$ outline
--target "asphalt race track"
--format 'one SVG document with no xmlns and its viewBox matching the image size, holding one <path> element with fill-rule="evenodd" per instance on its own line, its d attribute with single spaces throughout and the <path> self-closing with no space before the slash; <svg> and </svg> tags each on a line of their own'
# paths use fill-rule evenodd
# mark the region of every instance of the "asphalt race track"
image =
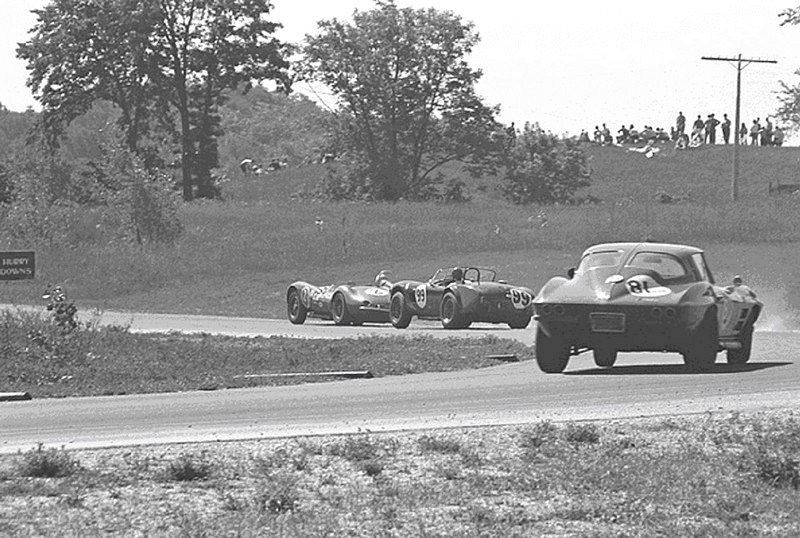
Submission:
<svg viewBox="0 0 800 538">
<path fill-rule="evenodd" d="M 544 375 L 532 360 L 473 371 L 436 373 L 289 386 L 163 394 L 0 402 L 0 454 L 26 450 L 38 445 L 72 448 L 282 437 L 287 436 L 520 423 L 540 421 L 585 420 L 798 407 L 800 393 L 800 333 L 756 331 L 751 362 L 737 369 L 727 366 L 721 353 L 714 369 L 706 374 L 691 374 L 684 368 L 680 355 L 648 353 L 620 354 L 616 367 L 606 370 L 596 368 L 589 353 L 572 359 L 564 374 Z M 415 322 L 404 332 L 388 326 L 337 327 L 328 322 L 311 321 L 297 327 L 284 320 L 167 315 L 104 313 L 101 322 L 129 326 L 132 331 L 175 331 L 254 335 L 292 335 L 305 338 L 331 338 L 369 334 L 423 334 L 472 337 L 491 334 L 532 343 L 533 331 L 486 325 L 463 331 L 444 331 L 439 324 Z"/>
</svg>

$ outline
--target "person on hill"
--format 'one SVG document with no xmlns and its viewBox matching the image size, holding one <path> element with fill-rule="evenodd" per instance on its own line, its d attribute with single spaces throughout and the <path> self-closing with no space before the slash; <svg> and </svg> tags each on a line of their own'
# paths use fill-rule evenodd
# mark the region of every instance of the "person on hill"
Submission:
<svg viewBox="0 0 800 538">
<path fill-rule="evenodd" d="M 654 140 L 657 136 L 655 132 L 650 125 L 645 125 L 644 129 L 641 131 L 640 136 L 644 141 Z"/>
<path fill-rule="evenodd" d="M 705 142 L 709 144 L 716 144 L 716 129 L 720 122 L 715 117 L 713 113 L 710 113 L 705 123 Z"/>
<path fill-rule="evenodd" d="M 772 145 L 773 129 L 773 125 L 768 116 L 761 131 L 760 136 L 760 144 L 763 146 L 768 146 Z"/>
<path fill-rule="evenodd" d="M 753 120 L 752 126 L 751 124 L 750 131 L 751 145 L 758 145 L 761 130 L 761 126 L 759 122 L 760 118 Z"/>
<path fill-rule="evenodd" d="M 698 127 L 701 131 L 705 126 L 705 122 L 702 120 L 701 115 L 698 115 L 696 120 L 693 123 L 693 130 L 698 129 Z"/>
<path fill-rule="evenodd" d="M 738 133 L 739 139 L 739 143 L 742 144 L 746 144 L 747 140 L 748 133 L 748 129 L 747 126 L 743 121 L 740 127 Z"/>
<path fill-rule="evenodd" d="M 629 132 L 623 123 L 618 131 L 617 142 L 618 144 L 622 144 L 628 141 L 629 137 Z"/>
<path fill-rule="evenodd" d="M 784 132 L 780 126 L 776 126 L 773 132 L 773 138 L 772 142 L 774 146 L 778 146 L 779 148 L 783 144 L 785 136 Z"/>
<path fill-rule="evenodd" d="M 639 131 L 635 128 L 633 124 L 631 124 L 628 130 L 629 141 L 633 143 L 636 143 L 640 141 L 640 135 Z"/>
<path fill-rule="evenodd" d="M 723 119 L 721 125 L 722 133 L 724 144 L 728 145 L 729 141 L 731 132 L 731 122 L 727 115 L 728 114 L 723 114 Z"/>
<path fill-rule="evenodd" d="M 685 116 L 683 114 L 680 110 L 676 120 L 676 127 L 675 131 L 677 136 L 681 135 L 685 132 L 686 120 Z"/>
<path fill-rule="evenodd" d="M 604 122 L 602 125 L 602 143 L 605 144 L 613 144 L 613 139 L 610 130 L 606 125 Z"/>
</svg>

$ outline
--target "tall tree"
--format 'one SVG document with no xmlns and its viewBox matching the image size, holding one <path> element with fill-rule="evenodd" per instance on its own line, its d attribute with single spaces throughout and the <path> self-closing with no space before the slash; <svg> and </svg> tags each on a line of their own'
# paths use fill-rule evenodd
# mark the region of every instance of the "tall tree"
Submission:
<svg viewBox="0 0 800 538">
<path fill-rule="evenodd" d="M 791 86 L 781 81 L 782 90 L 779 96 L 781 104 L 776 113 L 777 116 L 791 125 L 793 130 L 800 129 L 800 85 Z M 800 25 L 800 6 L 793 8 L 788 8 L 779 14 L 782 20 L 781 25 Z M 797 70 L 795 74 L 800 74 L 800 69 Z"/>
<path fill-rule="evenodd" d="M 376 198 L 391 200 L 411 196 L 423 189 L 445 163 L 457 161 L 479 164 L 493 146 L 492 132 L 496 131 L 495 109 L 486 106 L 474 91 L 482 72 L 469 68 L 466 59 L 479 39 L 471 23 L 465 23 L 452 12 L 433 9 L 398 8 L 393 0 L 377 0 L 375 9 L 363 12 L 355 10 L 352 24 L 335 19 L 318 22 L 318 35 L 306 37 L 299 73 L 306 80 L 324 83 L 335 94 L 343 133 L 357 161 L 363 163 L 359 172 Z"/>
<path fill-rule="evenodd" d="M 271 0 L 53 0 L 44 9 L 35 11 L 40 20 L 32 30 L 33 38 L 18 47 L 18 56 L 27 61 L 30 73 L 28 84 L 42 102 L 45 128 L 52 138 L 58 136 L 70 121 L 87 110 L 96 99 L 107 99 L 122 108 L 121 124 L 131 149 L 141 152 L 140 142 L 156 121 L 161 127 L 174 128 L 180 149 L 184 199 L 192 199 L 195 185 L 199 196 L 212 196 L 211 169 L 217 165 L 216 140 L 220 134 L 218 108 L 225 99 L 225 90 L 269 79 L 285 82 L 287 47 L 272 36 L 280 24 L 267 20 L 272 7 Z"/>
</svg>

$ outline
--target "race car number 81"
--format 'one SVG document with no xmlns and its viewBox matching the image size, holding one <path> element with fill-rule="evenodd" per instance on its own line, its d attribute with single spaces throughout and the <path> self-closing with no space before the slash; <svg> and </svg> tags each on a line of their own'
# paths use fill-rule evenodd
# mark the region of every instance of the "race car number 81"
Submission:
<svg viewBox="0 0 800 538">
<path fill-rule="evenodd" d="M 510 293 L 511 293 L 511 300 L 513 305 L 515 309 L 524 309 L 528 307 L 532 302 L 532 298 L 531 294 L 526 291 L 519 289 L 512 289 Z"/>
</svg>

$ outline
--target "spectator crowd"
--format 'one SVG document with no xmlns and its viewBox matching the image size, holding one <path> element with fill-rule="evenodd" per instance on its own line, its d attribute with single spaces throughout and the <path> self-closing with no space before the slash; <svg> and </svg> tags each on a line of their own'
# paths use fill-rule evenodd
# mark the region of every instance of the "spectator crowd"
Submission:
<svg viewBox="0 0 800 538">
<path fill-rule="evenodd" d="M 579 136 L 580 142 L 592 142 L 602 145 L 647 143 L 651 145 L 657 142 L 674 142 L 676 149 L 696 148 L 706 144 L 728 144 L 734 142 L 731 136 L 738 137 L 739 144 L 747 144 L 759 146 L 783 146 L 785 134 L 781 126 L 773 124 L 768 116 L 762 124 L 761 118 L 754 119 L 750 128 L 743 122 L 738 129 L 733 125 L 727 114 L 723 114 L 721 121 L 711 112 L 704 120 L 701 114 L 692 122 L 691 127 L 687 129 L 687 120 L 683 113 L 679 112 L 673 127 L 667 133 L 663 128 L 646 125 L 640 130 L 631 125 L 621 125 L 614 136 L 605 123 L 595 127 L 591 138 L 588 131 L 582 130 Z M 721 136 L 718 143 L 718 128 Z"/>
</svg>

